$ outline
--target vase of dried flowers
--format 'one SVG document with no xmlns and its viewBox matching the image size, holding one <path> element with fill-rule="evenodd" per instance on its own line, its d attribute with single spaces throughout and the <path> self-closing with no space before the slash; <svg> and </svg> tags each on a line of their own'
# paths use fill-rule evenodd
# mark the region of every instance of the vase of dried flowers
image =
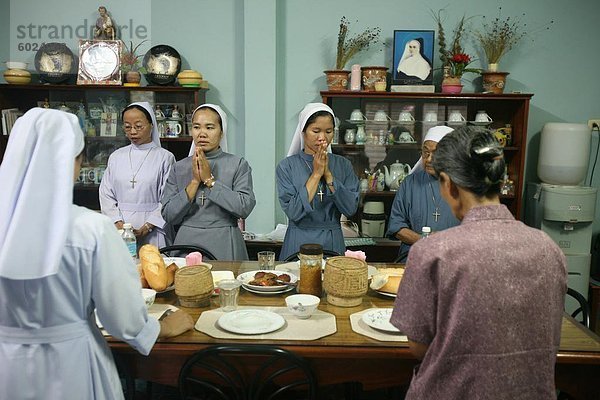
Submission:
<svg viewBox="0 0 600 400">
<path fill-rule="evenodd" d="M 487 18 L 483 15 L 482 27 L 474 32 L 475 37 L 485 53 L 488 64 L 487 72 L 497 72 L 499 63 L 503 56 L 516 46 L 527 34 L 532 34 L 539 30 L 532 30 L 521 20 L 526 14 L 516 17 L 504 17 L 501 15 L 502 7 L 499 7 L 497 16 L 493 18 Z M 554 21 L 552 19 L 549 23 L 541 27 L 541 30 L 547 30 Z"/>
<path fill-rule="evenodd" d="M 379 42 L 380 28 L 368 28 L 361 33 L 348 38 L 349 22 L 344 15 L 341 20 L 339 28 L 336 57 L 335 69 L 323 71 L 326 75 L 329 90 L 339 91 L 340 90 L 346 90 L 348 82 L 348 78 L 350 71 L 344 69 L 349 60 L 357 54 L 369 48 L 370 46 Z"/>
</svg>

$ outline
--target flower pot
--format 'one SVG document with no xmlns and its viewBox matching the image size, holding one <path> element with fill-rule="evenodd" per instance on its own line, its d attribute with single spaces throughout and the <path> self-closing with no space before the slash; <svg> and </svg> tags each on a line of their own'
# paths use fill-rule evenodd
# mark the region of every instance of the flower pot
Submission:
<svg viewBox="0 0 600 400">
<path fill-rule="evenodd" d="M 361 68 L 362 73 L 363 91 L 376 91 L 375 83 L 380 82 L 386 82 L 387 72 L 388 68 L 380 66 L 366 66 Z"/>
<path fill-rule="evenodd" d="M 351 71 L 343 70 L 329 70 L 325 71 L 327 81 L 328 90 L 333 91 L 342 91 L 347 89 L 348 81 L 348 77 Z"/>
<path fill-rule="evenodd" d="M 482 72 L 483 92 L 490 92 L 496 94 L 501 94 L 504 92 L 506 77 L 509 73 L 507 72 Z"/>
<path fill-rule="evenodd" d="M 139 71 L 128 71 L 125 75 L 125 82 L 124 86 L 139 86 L 140 84 L 141 79 L 141 75 Z"/>
<path fill-rule="evenodd" d="M 448 84 L 442 83 L 442 93 L 449 94 L 457 94 L 462 92 L 463 85 L 461 84 Z"/>
</svg>

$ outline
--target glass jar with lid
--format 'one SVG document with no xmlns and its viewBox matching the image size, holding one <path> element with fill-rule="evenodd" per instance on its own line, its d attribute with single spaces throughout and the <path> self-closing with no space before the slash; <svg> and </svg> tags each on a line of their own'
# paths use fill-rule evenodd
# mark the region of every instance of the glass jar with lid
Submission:
<svg viewBox="0 0 600 400">
<path fill-rule="evenodd" d="M 300 247 L 299 257 L 300 263 L 300 280 L 297 289 L 298 293 L 315 295 L 316 296 L 321 297 L 322 293 L 322 274 L 321 276 L 323 253 L 323 247 L 319 244 L 305 244 Z"/>
</svg>

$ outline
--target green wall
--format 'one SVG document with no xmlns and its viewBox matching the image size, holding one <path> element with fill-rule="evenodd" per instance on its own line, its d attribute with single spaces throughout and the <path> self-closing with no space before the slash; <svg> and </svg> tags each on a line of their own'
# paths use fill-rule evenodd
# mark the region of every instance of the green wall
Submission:
<svg viewBox="0 0 600 400">
<path fill-rule="evenodd" d="M 463 13 L 477 17 L 471 21 L 477 26 L 481 15 L 494 17 L 501 3 L 504 15 L 521 15 L 534 32 L 501 61 L 500 69 L 509 71 L 507 91 L 534 92 L 530 111 L 526 180 L 537 180 L 536 168 L 539 134 L 545 122 L 585 122 L 591 118 L 600 118 L 598 67 L 600 63 L 600 42 L 595 16 L 600 15 L 600 2 L 589 0 L 566 2 L 562 0 L 533 1 L 511 0 L 498 1 L 432 0 L 427 2 L 387 0 L 183 0 L 138 2 L 151 8 L 149 27 L 152 44 L 166 43 L 177 48 L 184 60 L 184 66 L 200 70 L 211 85 L 206 100 L 222 105 L 230 115 L 229 150 L 247 158 L 252 166 L 258 204 L 247 224 L 248 229 L 261 233 L 270 232 L 277 222 L 286 222 L 276 199 L 274 172 L 276 163 L 284 157 L 296 125 L 298 112 L 307 102 L 320 100 L 319 91 L 325 89 L 323 70 L 333 66 L 339 20 L 343 14 L 351 21 L 351 29 L 356 32 L 368 27 L 379 26 L 389 45 L 380 51 L 375 50 L 362 54 L 350 62 L 365 65 L 391 65 L 392 51 L 391 39 L 394 29 L 437 29 L 429 11 L 447 7 L 446 31 L 450 31 Z M 9 0 L 0 0 L 0 61 L 8 60 L 12 27 L 9 18 Z M 85 5 L 74 0 L 46 1 L 57 9 L 81 10 L 81 16 L 95 15 L 96 4 Z M 122 2 L 113 0 L 102 2 L 114 16 L 122 20 L 129 17 L 121 14 Z M 30 15 L 40 17 L 46 15 L 47 7 L 32 6 Z M 466 51 L 481 58 L 472 40 L 465 40 Z M 539 31 L 550 19 L 555 21 L 548 31 Z M 600 171 L 596 171 L 593 186 L 599 187 Z M 472 91 L 477 86 L 467 82 L 465 90 Z M 594 151 L 598 138 L 597 133 L 593 141 Z M 600 225 L 596 223 L 595 232 L 600 231 Z M 440 66 L 436 55 L 435 66 Z"/>
</svg>

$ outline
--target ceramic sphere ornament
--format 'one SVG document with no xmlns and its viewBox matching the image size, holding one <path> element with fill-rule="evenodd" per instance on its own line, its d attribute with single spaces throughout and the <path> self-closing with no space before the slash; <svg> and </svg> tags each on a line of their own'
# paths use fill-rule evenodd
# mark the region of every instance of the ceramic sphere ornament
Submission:
<svg viewBox="0 0 600 400">
<path fill-rule="evenodd" d="M 143 65 L 147 72 L 145 76 L 148 82 L 157 85 L 168 85 L 173 84 L 181 69 L 181 58 L 179 53 L 171 46 L 161 44 L 153 47 L 144 55 Z"/>
</svg>

